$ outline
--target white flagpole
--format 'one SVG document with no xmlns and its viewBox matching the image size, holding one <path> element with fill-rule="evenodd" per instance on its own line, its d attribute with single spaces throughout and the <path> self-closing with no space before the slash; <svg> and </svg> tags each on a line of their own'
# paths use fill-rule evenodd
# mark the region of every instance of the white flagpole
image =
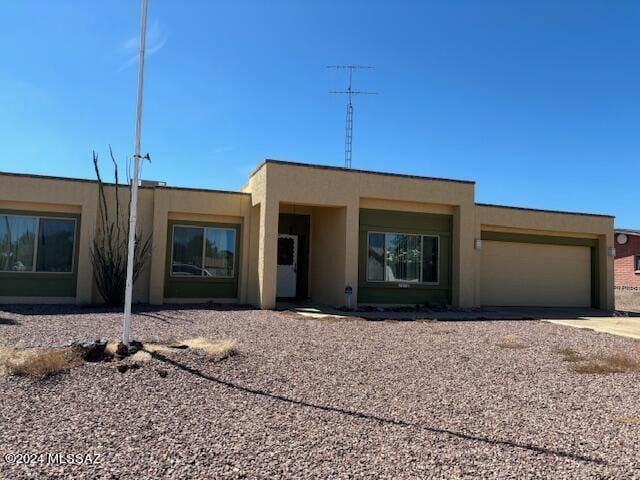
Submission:
<svg viewBox="0 0 640 480">
<path fill-rule="evenodd" d="M 135 138 L 134 168 L 131 192 L 131 202 L 129 226 L 126 282 L 125 299 L 123 323 L 123 334 L 122 343 L 128 347 L 131 327 L 131 312 L 133 281 L 133 269 L 135 250 L 135 242 L 137 215 L 138 185 L 139 183 L 139 167 L 141 159 L 140 148 L 141 150 L 141 131 L 145 53 L 146 37 L 147 12 L 148 0 L 141 0 L 141 9 L 140 45 L 137 99 L 137 110 Z"/>
</svg>

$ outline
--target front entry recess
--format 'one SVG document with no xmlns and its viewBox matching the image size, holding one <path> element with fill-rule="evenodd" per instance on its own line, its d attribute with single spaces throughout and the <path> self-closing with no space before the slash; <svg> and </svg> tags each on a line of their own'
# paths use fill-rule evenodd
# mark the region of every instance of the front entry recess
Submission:
<svg viewBox="0 0 640 480">
<path fill-rule="evenodd" d="M 278 237 L 277 260 L 277 287 L 276 296 L 282 298 L 291 298 L 296 297 L 297 273 L 298 239 L 297 235 L 280 234 Z"/>
</svg>

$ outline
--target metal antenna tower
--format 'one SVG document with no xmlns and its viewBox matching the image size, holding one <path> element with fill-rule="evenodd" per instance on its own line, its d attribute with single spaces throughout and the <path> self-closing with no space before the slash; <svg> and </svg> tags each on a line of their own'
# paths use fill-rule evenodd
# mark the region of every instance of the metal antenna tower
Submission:
<svg viewBox="0 0 640 480">
<path fill-rule="evenodd" d="M 353 70 L 358 69 L 373 69 L 373 66 L 359 65 L 334 65 L 332 66 L 328 66 L 327 68 L 348 70 L 349 80 L 347 90 L 341 91 L 331 91 L 330 94 L 346 95 L 348 100 L 347 102 L 346 123 L 345 150 L 345 168 L 351 168 L 352 162 L 352 148 L 353 126 L 353 110 L 352 97 L 356 95 L 377 95 L 379 92 L 373 92 L 353 90 L 352 87 L 352 80 Z"/>
</svg>

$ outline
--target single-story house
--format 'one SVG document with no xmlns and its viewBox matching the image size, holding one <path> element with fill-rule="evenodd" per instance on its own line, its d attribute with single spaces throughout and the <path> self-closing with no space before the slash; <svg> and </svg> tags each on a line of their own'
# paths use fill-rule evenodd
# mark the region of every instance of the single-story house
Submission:
<svg viewBox="0 0 640 480">
<path fill-rule="evenodd" d="M 615 286 L 616 289 L 640 290 L 640 230 L 622 229 L 615 229 Z"/>
<path fill-rule="evenodd" d="M 612 216 L 531 209 L 475 203 L 475 182 L 266 160 L 252 173 L 247 184 L 237 192 L 173 187 L 145 182 L 140 189 L 138 222 L 143 235 L 152 235 L 151 258 L 135 285 L 134 300 L 153 304 L 208 301 L 249 303 L 264 308 L 274 308 L 277 298 L 298 298 L 335 306 L 362 304 L 422 304 L 472 307 L 495 305 L 593 307 L 611 310 L 614 306 L 614 237 Z M 0 302 L 61 302 L 89 304 L 101 301 L 93 280 L 91 247 L 103 211 L 95 181 L 0 172 Z M 113 204 L 115 186 L 105 186 L 109 204 Z M 120 187 L 120 203 L 127 202 L 127 190 Z"/>
</svg>

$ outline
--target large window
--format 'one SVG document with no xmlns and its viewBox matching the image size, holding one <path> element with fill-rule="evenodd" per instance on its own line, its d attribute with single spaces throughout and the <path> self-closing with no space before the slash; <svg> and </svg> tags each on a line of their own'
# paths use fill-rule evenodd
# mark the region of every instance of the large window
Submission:
<svg viewBox="0 0 640 480">
<path fill-rule="evenodd" d="M 69 273 L 73 271 L 74 246 L 76 225 L 74 219 L 11 215 L 0 215 L 0 271 L 9 272 L 36 272 Z"/>
<path fill-rule="evenodd" d="M 368 232 L 367 264 L 367 281 L 376 281 L 426 283 L 439 283 L 439 237 L 433 236 L 411 234 Z"/>
<path fill-rule="evenodd" d="M 173 242 L 171 276 L 195 276 L 206 277 L 229 278 L 234 276 L 236 241 L 236 229 L 231 229 L 190 226 L 173 226 Z"/>
</svg>

